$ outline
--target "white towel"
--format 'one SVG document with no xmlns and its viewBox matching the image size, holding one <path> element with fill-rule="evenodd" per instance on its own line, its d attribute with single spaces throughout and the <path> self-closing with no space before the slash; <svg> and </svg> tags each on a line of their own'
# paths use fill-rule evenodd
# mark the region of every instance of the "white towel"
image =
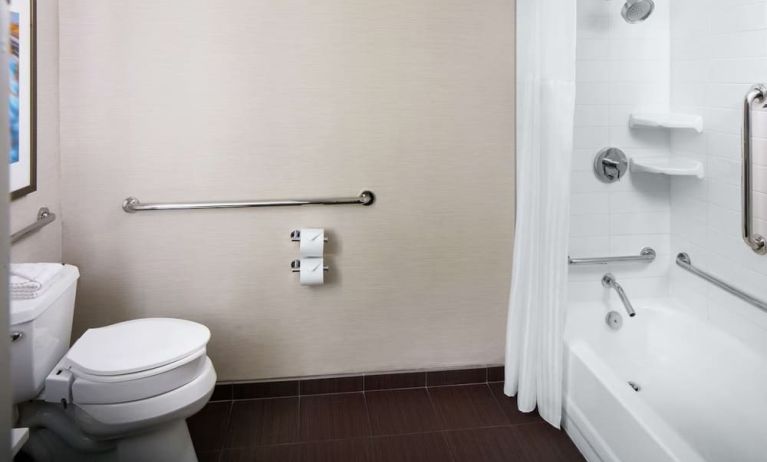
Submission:
<svg viewBox="0 0 767 462">
<path fill-rule="evenodd" d="M 10 264 L 10 280 L 9 285 L 11 298 L 16 299 L 32 299 L 38 297 L 47 290 L 63 269 L 63 265 L 58 263 L 26 263 L 22 264 Z"/>
</svg>

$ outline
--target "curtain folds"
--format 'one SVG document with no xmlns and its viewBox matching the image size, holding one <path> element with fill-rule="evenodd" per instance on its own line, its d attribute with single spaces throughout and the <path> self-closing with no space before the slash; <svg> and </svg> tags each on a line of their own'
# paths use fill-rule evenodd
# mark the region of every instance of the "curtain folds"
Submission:
<svg viewBox="0 0 767 462">
<path fill-rule="evenodd" d="M 507 331 L 505 393 L 510 396 L 518 395 L 518 406 L 521 411 L 530 412 L 536 408 L 546 421 L 559 429 L 562 417 L 563 369 L 563 341 L 567 280 L 567 253 L 569 229 L 570 171 L 573 140 L 575 89 L 576 2 L 572 0 L 517 0 L 517 216 L 514 249 L 514 259 Z"/>
</svg>

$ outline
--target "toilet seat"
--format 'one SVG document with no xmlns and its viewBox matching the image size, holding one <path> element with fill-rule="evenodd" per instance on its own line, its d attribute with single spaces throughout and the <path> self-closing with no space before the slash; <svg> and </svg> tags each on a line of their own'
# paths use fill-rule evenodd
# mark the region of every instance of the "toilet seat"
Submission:
<svg viewBox="0 0 767 462">
<path fill-rule="evenodd" d="M 205 347 L 210 339 L 210 332 L 206 326 L 191 321 L 166 318 L 148 318 L 127 321 L 99 328 L 89 329 L 78 339 L 65 356 L 71 370 L 93 376 L 121 376 L 132 373 L 152 370 L 176 362 Z"/>
<path fill-rule="evenodd" d="M 72 347 L 48 377 L 43 399 L 58 402 L 62 399 L 62 392 L 66 394 L 66 401 L 81 405 L 103 405 L 125 403 L 142 400 L 162 395 L 184 386 L 195 380 L 203 373 L 207 358 L 206 345 L 211 333 L 205 326 L 189 321 L 164 318 L 149 318 L 129 321 L 87 331 Z"/>
</svg>

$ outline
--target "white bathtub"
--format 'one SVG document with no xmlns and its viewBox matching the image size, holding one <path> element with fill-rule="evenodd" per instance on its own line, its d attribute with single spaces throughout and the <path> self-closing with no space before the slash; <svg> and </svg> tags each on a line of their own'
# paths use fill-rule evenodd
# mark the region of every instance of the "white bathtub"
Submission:
<svg viewBox="0 0 767 462">
<path fill-rule="evenodd" d="M 767 461 L 767 360 L 711 324 L 686 313 L 673 300 L 633 299 L 638 315 L 633 318 L 627 317 L 620 302 L 610 302 L 609 306 L 623 315 L 623 327 L 616 332 L 608 328 L 604 319 L 609 310 L 607 302 L 578 303 L 569 307 L 565 352 L 565 428 L 589 461 L 660 462 L 731 461 L 736 462 Z M 635 391 L 628 383 L 634 382 L 641 390 Z"/>
</svg>

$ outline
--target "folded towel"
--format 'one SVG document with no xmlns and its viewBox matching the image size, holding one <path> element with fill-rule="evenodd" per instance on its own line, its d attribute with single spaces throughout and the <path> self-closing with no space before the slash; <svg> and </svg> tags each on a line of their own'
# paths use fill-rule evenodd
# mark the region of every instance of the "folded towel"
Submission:
<svg viewBox="0 0 767 462">
<path fill-rule="evenodd" d="M 9 286 L 11 298 L 16 299 L 28 299 L 37 298 L 48 288 L 61 272 L 63 265 L 58 263 L 26 263 L 22 264 L 10 264 L 10 279 Z"/>
</svg>

